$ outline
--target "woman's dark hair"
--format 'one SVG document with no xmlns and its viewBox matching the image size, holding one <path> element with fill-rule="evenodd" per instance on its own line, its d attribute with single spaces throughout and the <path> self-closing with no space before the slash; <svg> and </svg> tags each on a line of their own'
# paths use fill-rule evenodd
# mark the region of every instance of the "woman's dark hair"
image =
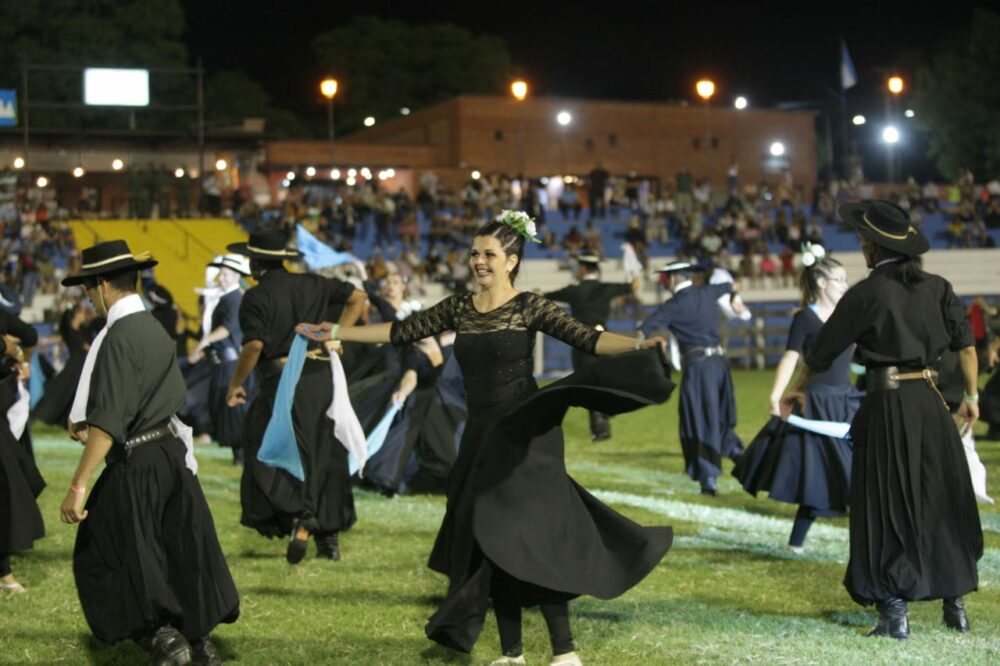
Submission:
<svg viewBox="0 0 1000 666">
<path fill-rule="evenodd" d="M 523 258 L 525 239 L 511 226 L 501 222 L 494 220 L 485 224 L 476 232 L 475 236 L 492 236 L 498 240 L 504 253 L 508 255 L 514 254 L 518 259 L 517 263 L 509 274 L 511 283 L 513 284 L 519 272 Z"/>
<path fill-rule="evenodd" d="M 800 275 L 799 284 L 802 294 L 801 306 L 805 307 L 817 301 L 820 293 L 818 279 L 823 278 L 830 279 L 835 268 L 843 266 L 839 261 L 829 256 L 824 256 L 811 266 L 804 267 Z"/>
</svg>

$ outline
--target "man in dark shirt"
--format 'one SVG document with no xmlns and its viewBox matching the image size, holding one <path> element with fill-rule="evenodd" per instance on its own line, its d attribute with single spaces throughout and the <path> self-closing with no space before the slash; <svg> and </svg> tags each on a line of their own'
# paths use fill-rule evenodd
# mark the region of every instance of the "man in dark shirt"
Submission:
<svg viewBox="0 0 1000 666">
<path fill-rule="evenodd" d="M 258 371 L 259 391 L 247 414 L 243 433 L 244 469 L 241 486 L 242 523 L 269 537 L 292 535 L 285 558 L 294 565 L 303 559 L 310 534 L 315 537 L 319 556 L 339 561 L 339 532 L 350 528 L 356 520 L 346 449 L 334 435 L 334 422 L 326 416 L 333 397 L 330 351 L 313 342 L 294 392 L 292 415 L 295 439 L 305 474 L 302 481 L 286 471 L 260 462 L 257 456 L 272 415 L 281 375 L 295 336 L 295 326 L 302 321 L 337 320 L 344 326 L 356 324 L 367 300 L 365 293 L 338 279 L 309 274 L 290 274 L 283 266 L 283 260 L 302 257 L 299 251 L 287 249 L 283 235 L 272 232 L 252 233 L 248 242 L 229 245 L 227 250 L 250 257 L 250 270 L 259 283 L 244 294 L 238 315 L 243 338 L 242 350 L 229 386 L 227 401 L 231 408 L 246 402 L 244 383 L 254 369 Z"/>
<path fill-rule="evenodd" d="M 239 613 L 239 599 L 217 538 L 212 517 L 197 479 L 190 438 L 174 415 L 184 403 L 185 386 L 176 362 L 175 351 L 165 331 L 146 310 L 137 292 L 139 270 L 157 264 L 147 256 L 134 256 L 124 241 L 108 241 L 83 250 L 81 273 L 63 279 L 63 286 L 83 283 L 99 314 L 109 320 L 90 348 L 70 416 L 72 432 L 86 447 L 60 510 L 64 523 L 80 523 L 72 562 L 82 608 L 94 635 L 108 643 L 131 638 L 150 651 L 153 664 L 221 663 L 207 636 L 218 623 L 235 621 Z M 107 464 L 84 507 L 86 485 L 103 458 Z"/>
<path fill-rule="evenodd" d="M 661 305 L 641 324 L 640 331 L 647 336 L 659 330 L 669 330 L 679 345 L 683 363 L 680 402 L 680 437 L 688 475 L 700 483 L 702 494 L 717 496 L 717 478 L 721 471 L 721 458 L 726 455 L 735 461 L 742 453 L 743 444 L 735 433 L 736 409 L 732 381 L 724 350 L 720 345 L 720 316 L 717 302 L 720 296 L 739 292 L 739 283 L 693 286 L 692 278 L 699 265 L 677 260 L 659 271 L 668 275 L 667 285 L 674 296 Z"/>
<path fill-rule="evenodd" d="M 591 172 L 588 177 L 589 183 L 589 220 L 596 217 L 603 218 L 607 216 L 607 209 L 605 201 L 605 191 L 610 175 L 608 171 L 604 169 L 600 162 Z"/>
<path fill-rule="evenodd" d="M 610 314 L 611 302 L 614 298 L 633 294 L 638 284 L 637 278 L 630 284 L 607 283 L 600 280 L 600 257 L 590 254 L 577 256 L 579 284 L 565 287 L 545 294 L 548 299 L 568 304 L 573 317 L 582 323 L 604 331 Z M 595 411 L 588 411 L 593 442 L 610 439 L 611 435 L 609 419 L 606 415 Z M 572 353 L 573 370 L 580 370 L 595 360 L 596 356 L 573 348 Z"/>
</svg>

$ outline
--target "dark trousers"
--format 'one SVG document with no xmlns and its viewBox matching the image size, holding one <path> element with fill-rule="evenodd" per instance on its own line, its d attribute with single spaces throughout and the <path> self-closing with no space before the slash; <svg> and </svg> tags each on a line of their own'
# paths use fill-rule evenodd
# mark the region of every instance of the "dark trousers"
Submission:
<svg viewBox="0 0 1000 666">
<path fill-rule="evenodd" d="M 500 638 L 502 653 L 506 656 L 520 656 L 523 652 L 521 615 L 522 607 L 518 601 L 495 599 L 494 606 Z M 570 627 L 567 602 L 541 604 L 540 608 L 549 632 L 553 655 L 564 654 L 575 650 Z"/>
<path fill-rule="evenodd" d="M 0 578 L 5 577 L 11 574 L 12 572 L 9 554 L 3 554 L 0 558 Z"/>
<path fill-rule="evenodd" d="M 592 439 L 605 439 L 609 438 L 611 434 L 609 417 L 602 413 L 594 411 L 588 411 L 590 428 Z M 597 360 L 596 356 L 573 348 L 572 353 L 572 362 L 574 370 L 578 371 Z"/>
<path fill-rule="evenodd" d="M 807 534 L 816 517 L 816 513 L 813 508 L 805 505 L 800 505 L 793 522 L 793 526 L 789 541 L 789 545 L 799 547 L 803 545 Z"/>
</svg>

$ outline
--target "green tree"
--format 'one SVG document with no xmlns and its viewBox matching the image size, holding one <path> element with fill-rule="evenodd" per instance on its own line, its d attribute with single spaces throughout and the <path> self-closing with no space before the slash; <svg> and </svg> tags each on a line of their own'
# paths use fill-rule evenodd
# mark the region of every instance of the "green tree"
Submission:
<svg viewBox="0 0 1000 666">
<path fill-rule="evenodd" d="M 256 117 L 265 119 L 268 132 L 289 136 L 302 135 L 306 132 L 298 118 L 289 112 L 274 107 L 269 95 L 261 85 L 241 71 L 224 70 L 216 73 L 209 77 L 205 85 L 205 94 L 206 120 L 211 125 L 239 124 L 244 118 Z"/>
<path fill-rule="evenodd" d="M 0 86 L 22 88 L 22 64 L 122 67 L 181 67 L 187 65 L 188 53 L 181 39 L 184 28 L 184 15 L 179 0 L 91 0 L 84 2 L 69 0 L 21 0 L 0 4 Z M 83 100 L 82 77 L 79 71 L 61 72 L 32 72 L 29 81 L 30 98 L 34 101 L 78 103 Z M 127 123 L 127 117 L 120 112 L 91 109 L 86 111 L 34 110 L 31 115 L 33 126 L 119 126 Z M 151 98 L 177 104 L 194 101 L 193 87 L 179 75 L 151 76 Z M 165 119 L 160 116 L 141 119 L 148 125 L 161 125 Z"/>
<path fill-rule="evenodd" d="M 341 87 L 337 97 L 337 125 L 347 130 L 359 128 L 363 117 L 370 115 L 380 118 L 395 117 L 401 107 L 422 107 L 460 94 L 499 93 L 505 87 L 511 68 L 511 60 L 504 41 L 494 36 L 477 36 L 465 29 L 451 24 L 410 25 L 397 20 L 384 20 L 374 17 L 356 17 L 346 25 L 325 32 L 314 38 L 313 47 L 318 63 L 339 80 Z"/>
<path fill-rule="evenodd" d="M 975 12 L 971 27 L 966 31 L 951 37 L 942 48 L 938 49 L 932 59 L 917 70 L 914 98 L 918 127 L 926 133 L 930 154 L 945 177 L 956 178 L 962 168 L 970 167 L 979 180 L 1000 176 L 1000 117 L 996 114 L 1000 106 L 1000 89 L 995 84 L 995 78 L 1000 69 L 1000 14 L 980 9 Z"/>
</svg>

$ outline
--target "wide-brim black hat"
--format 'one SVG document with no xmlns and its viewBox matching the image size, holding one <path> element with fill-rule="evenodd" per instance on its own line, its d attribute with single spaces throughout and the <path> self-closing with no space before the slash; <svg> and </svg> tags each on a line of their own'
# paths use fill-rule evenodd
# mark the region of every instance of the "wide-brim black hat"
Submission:
<svg viewBox="0 0 1000 666">
<path fill-rule="evenodd" d="M 82 284 L 89 278 L 107 274 L 133 270 L 137 271 L 155 266 L 159 263 L 150 257 L 148 252 L 133 254 L 124 240 L 113 240 L 95 244 L 91 247 L 83 249 L 81 255 L 81 269 L 79 273 L 64 278 L 60 283 L 64 286 L 70 286 Z"/>
<path fill-rule="evenodd" d="M 234 243 L 227 246 L 227 251 L 235 253 L 255 259 L 270 260 L 276 260 L 295 259 L 303 257 L 303 253 L 288 247 L 286 239 L 282 234 L 275 232 L 255 232 L 250 234 L 248 242 Z"/>
<path fill-rule="evenodd" d="M 912 224 L 906 212 L 900 207 L 890 202 L 882 200 L 874 200 L 868 202 L 843 204 L 838 209 L 842 220 L 853 226 L 864 236 L 877 245 L 906 256 L 917 256 L 929 251 L 929 241 L 919 228 Z"/>
<path fill-rule="evenodd" d="M 688 273 L 708 270 L 709 266 L 702 262 L 681 260 L 671 262 L 660 268 L 655 271 L 659 273 L 678 273 L 676 272 Z"/>
<path fill-rule="evenodd" d="M 586 264 L 595 266 L 599 266 L 602 261 L 601 257 L 595 254 L 589 253 L 582 253 L 584 254 L 579 254 L 574 257 L 577 262 L 582 264 Z"/>
</svg>

